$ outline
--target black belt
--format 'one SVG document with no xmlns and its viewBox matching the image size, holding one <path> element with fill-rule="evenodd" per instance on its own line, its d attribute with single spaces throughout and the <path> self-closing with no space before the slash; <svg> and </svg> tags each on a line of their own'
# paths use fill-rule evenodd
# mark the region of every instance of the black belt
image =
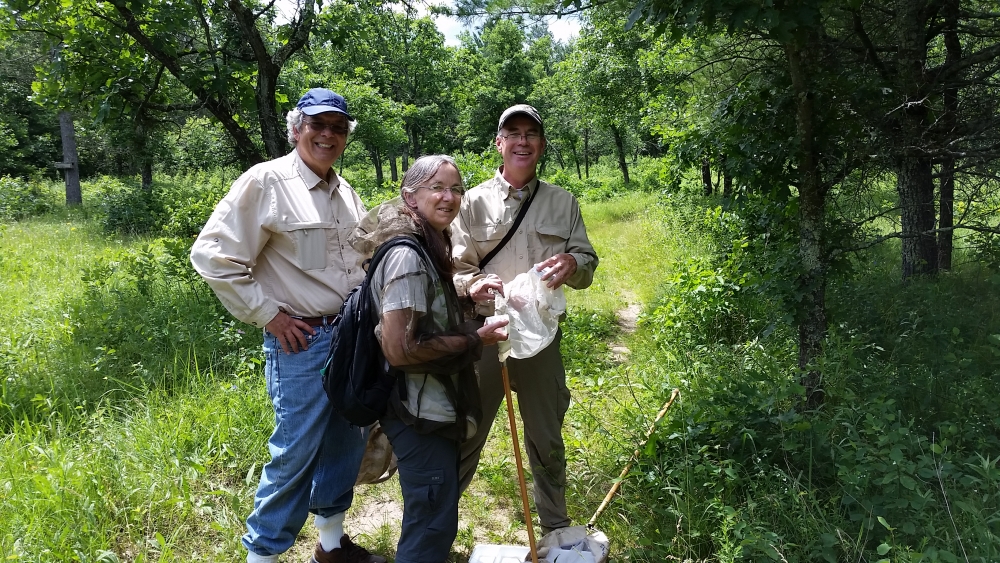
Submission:
<svg viewBox="0 0 1000 563">
<path fill-rule="evenodd" d="M 309 326 L 316 327 L 333 324 L 339 315 L 323 315 L 325 316 L 311 317 L 294 317 L 308 324 Z"/>
</svg>

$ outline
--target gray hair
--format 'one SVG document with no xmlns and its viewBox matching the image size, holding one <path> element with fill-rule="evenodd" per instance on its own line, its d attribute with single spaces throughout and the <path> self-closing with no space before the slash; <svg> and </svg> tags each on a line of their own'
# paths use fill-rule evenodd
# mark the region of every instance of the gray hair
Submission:
<svg viewBox="0 0 1000 563">
<path fill-rule="evenodd" d="M 300 130 L 305 117 L 305 115 L 299 108 L 294 108 L 287 113 L 286 118 L 287 140 L 293 147 L 298 143 L 295 137 L 295 132 Z M 353 133 L 358 123 L 357 120 L 348 119 L 348 128 L 350 133 Z"/>
<path fill-rule="evenodd" d="M 455 160 L 450 156 L 441 154 L 423 156 L 414 161 L 405 173 L 401 182 L 400 195 L 403 196 L 408 193 L 415 193 L 420 186 L 427 180 L 435 175 L 440 167 L 445 164 L 449 164 L 459 171 L 459 177 L 464 189 L 464 180 L 462 180 L 460 170 Z"/>
</svg>

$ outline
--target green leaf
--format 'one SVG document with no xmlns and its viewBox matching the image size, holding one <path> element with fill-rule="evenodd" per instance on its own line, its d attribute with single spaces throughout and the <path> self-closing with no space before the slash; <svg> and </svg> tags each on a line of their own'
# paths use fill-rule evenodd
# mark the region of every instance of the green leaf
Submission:
<svg viewBox="0 0 1000 563">
<path fill-rule="evenodd" d="M 878 554 L 883 556 L 887 554 L 891 549 L 891 546 L 886 543 L 881 543 L 877 548 L 877 552 Z"/>
<path fill-rule="evenodd" d="M 877 519 L 880 524 L 888 530 L 891 531 L 895 530 L 887 523 L 887 522 L 884 517 L 878 515 Z"/>
</svg>

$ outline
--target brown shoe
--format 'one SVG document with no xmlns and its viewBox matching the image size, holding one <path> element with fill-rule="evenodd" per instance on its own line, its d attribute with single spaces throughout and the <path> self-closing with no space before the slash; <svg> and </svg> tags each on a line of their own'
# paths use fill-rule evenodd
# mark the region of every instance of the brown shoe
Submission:
<svg viewBox="0 0 1000 563">
<path fill-rule="evenodd" d="M 364 548 L 357 545 L 352 542 L 349 536 L 345 534 L 341 540 L 341 547 L 328 552 L 323 550 L 322 546 L 318 541 L 314 551 L 312 559 L 312 563 L 387 563 L 387 558 L 378 555 L 372 554 Z"/>
</svg>

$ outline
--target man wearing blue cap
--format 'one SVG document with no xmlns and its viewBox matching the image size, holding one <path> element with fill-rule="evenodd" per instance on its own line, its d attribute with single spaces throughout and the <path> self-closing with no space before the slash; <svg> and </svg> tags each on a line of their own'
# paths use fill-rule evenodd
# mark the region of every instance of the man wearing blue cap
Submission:
<svg viewBox="0 0 1000 563">
<path fill-rule="evenodd" d="M 320 372 L 330 345 L 331 323 L 351 289 L 363 280 L 362 257 L 346 242 L 356 223 L 366 212 L 354 189 L 331 168 L 346 148 L 348 136 L 356 124 L 342 95 L 318 87 L 307 92 L 287 115 L 288 140 L 295 148 L 286 156 L 254 166 L 235 181 L 228 194 L 221 200 L 191 249 L 191 261 L 227 309 L 240 320 L 264 329 L 265 379 L 275 414 L 275 429 L 268 442 L 271 460 L 264 466 L 242 544 L 248 549 L 247 563 L 273 562 L 291 547 L 311 511 L 320 537 L 312 559 L 316 563 L 385 563 L 386 559 L 355 545 L 344 532 L 343 525 L 366 444 L 366 430 L 354 427 L 332 409 L 322 387 Z"/>
</svg>

